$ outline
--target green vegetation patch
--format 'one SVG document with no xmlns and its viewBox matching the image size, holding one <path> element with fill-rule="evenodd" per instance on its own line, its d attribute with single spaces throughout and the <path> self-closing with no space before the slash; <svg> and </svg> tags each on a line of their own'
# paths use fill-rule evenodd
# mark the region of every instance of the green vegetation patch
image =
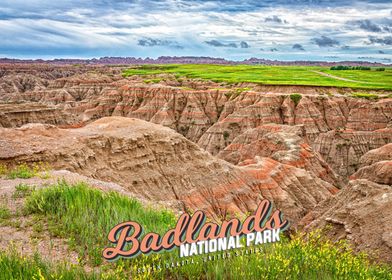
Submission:
<svg viewBox="0 0 392 280">
<path fill-rule="evenodd" d="M 152 84 L 150 83 L 154 84 L 158 83 L 162 81 L 162 79 L 147 79 L 142 81 L 147 84 Z"/>
<path fill-rule="evenodd" d="M 49 231 L 52 235 L 61 237 L 68 238 L 71 247 L 76 249 L 81 256 L 88 255 L 92 264 L 97 265 L 101 264 L 103 260 L 101 254 L 104 247 L 108 245 L 107 236 L 112 227 L 122 222 L 131 220 L 139 222 L 144 228 L 146 232 L 154 231 L 152 232 L 162 233 L 175 224 L 175 216 L 170 212 L 163 210 L 158 211 L 144 207 L 137 200 L 126 197 L 114 192 L 105 193 L 95 189 L 89 188 L 86 184 L 82 183 L 71 185 L 63 181 L 53 186 L 35 191 L 32 195 L 27 198 L 25 208 L 26 214 L 35 214 L 42 215 L 47 222 Z"/>
<path fill-rule="evenodd" d="M 35 188 L 26 184 L 21 183 L 16 186 L 15 185 L 15 190 L 12 196 L 14 197 L 12 198 L 23 198 L 29 196 L 33 191 L 34 189 Z"/>
<path fill-rule="evenodd" d="M 3 220 L 9 219 L 11 217 L 11 213 L 9 209 L 4 206 L 0 205 L 0 221 Z"/>
<path fill-rule="evenodd" d="M 371 71 L 360 71 L 351 69 L 344 71 L 338 71 L 332 70 L 328 67 L 306 66 L 264 66 L 242 65 L 219 65 L 186 64 L 182 65 L 148 65 L 136 66 L 123 71 L 124 77 L 133 75 L 152 76 L 164 73 L 173 74 L 178 78 L 183 77 L 209 80 L 221 83 L 234 84 L 246 82 L 259 84 L 272 85 L 293 85 L 316 86 L 346 87 L 351 88 L 377 89 L 392 90 L 392 67 L 387 67 L 382 71 L 376 71 L 376 68 L 371 68 Z M 329 74 L 337 77 L 325 76 L 317 72 Z M 341 80 L 337 78 L 344 78 L 352 81 Z"/>
<path fill-rule="evenodd" d="M 226 98 L 232 100 L 236 98 L 242 93 L 246 91 L 248 91 L 252 89 L 248 87 L 243 87 L 245 88 L 236 88 L 229 91 L 225 93 Z"/>
<path fill-rule="evenodd" d="M 55 280 L 60 279 L 65 280 L 86 279 L 84 280 L 99 279 L 97 275 L 86 273 L 81 267 L 61 265 L 53 265 L 42 260 L 38 254 L 28 258 L 22 256 L 14 252 L 8 253 L 0 252 L 0 279 L 8 279 L 29 280 L 33 279 L 40 280 Z M 115 279 L 114 277 L 109 279 Z"/>
<path fill-rule="evenodd" d="M 359 98 L 363 98 L 369 100 L 375 100 L 379 99 L 379 96 L 375 94 L 365 93 L 354 93 L 353 92 L 352 97 Z"/>
<path fill-rule="evenodd" d="M 329 69 L 332 70 L 355 70 L 370 71 L 371 69 L 371 67 L 365 66 L 349 66 L 340 65 L 336 66 L 333 66 Z M 379 69 L 381 68 L 378 68 L 375 70 Z"/>
<path fill-rule="evenodd" d="M 46 179 L 49 177 L 48 169 L 49 171 L 49 165 L 45 163 L 41 162 L 36 162 L 38 163 L 29 164 L 25 163 L 21 163 L 17 165 L 12 168 L 9 168 L 5 165 L 0 165 L 0 177 L 6 176 L 9 179 L 17 179 L 15 178 L 27 179 L 38 176 L 41 178 Z"/>
<path fill-rule="evenodd" d="M 297 106 L 302 98 L 302 95 L 297 93 L 292 94 L 290 95 L 290 99 L 294 102 L 295 106 Z"/>
</svg>

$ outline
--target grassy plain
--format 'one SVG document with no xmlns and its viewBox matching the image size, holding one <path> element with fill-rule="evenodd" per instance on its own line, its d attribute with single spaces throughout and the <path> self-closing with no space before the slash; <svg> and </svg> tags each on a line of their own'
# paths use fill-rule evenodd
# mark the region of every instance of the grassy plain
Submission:
<svg viewBox="0 0 392 280">
<path fill-rule="evenodd" d="M 263 251 L 247 255 L 243 249 L 238 257 L 231 251 L 232 257 L 205 262 L 203 255 L 192 258 L 199 264 L 191 264 L 153 271 L 148 270 L 153 264 L 161 264 L 163 268 L 167 264 L 181 262 L 177 250 L 146 256 L 139 256 L 133 259 L 121 260 L 114 263 L 102 262 L 100 255 L 104 247 L 108 245 L 106 238 L 108 231 L 119 222 L 130 220 L 138 221 L 145 228 L 145 233 L 152 231 L 162 233 L 175 226 L 175 215 L 167 210 L 147 208 L 136 200 L 111 192 L 107 193 L 92 189 L 83 183 L 71 185 L 63 181 L 51 186 L 26 193 L 24 215 L 33 215 L 37 223 L 42 223 L 42 229 L 46 229 L 52 236 L 64 238 L 72 248 L 78 252 L 80 257 L 80 265 L 54 264 L 42 260 L 38 255 L 26 258 L 15 253 L 0 252 L 0 279 L 201 279 L 208 279 L 392 279 L 391 268 L 382 265 L 372 264 L 366 255 L 354 253 L 346 242 L 334 243 L 323 237 L 322 232 L 315 232 L 306 237 L 300 234 L 285 238 L 280 243 L 259 246 Z M 100 268 L 93 273 L 84 271 L 84 265 Z M 216 252 L 210 256 L 217 256 Z M 3 215 L 5 220 L 8 215 Z M 139 268 L 145 269 L 140 272 Z"/>
<path fill-rule="evenodd" d="M 139 75 L 155 75 L 165 73 L 170 73 L 180 77 L 197 78 L 221 82 L 234 83 L 249 82 L 258 84 L 273 85 L 294 85 L 317 86 L 345 87 L 363 89 L 373 89 L 392 90 L 392 68 L 388 67 L 383 71 L 376 71 L 376 67 L 369 70 L 348 70 L 340 71 L 332 70 L 328 67 L 294 66 L 263 66 L 241 65 L 212 65 L 187 64 L 183 65 L 145 65 L 132 67 L 124 71 L 124 76 Z M 352 81 L 341 80 L 334 77 L 330 77 L 323 75 L 317 72 L 331 75 L 345 79 Z"/>
</svg>

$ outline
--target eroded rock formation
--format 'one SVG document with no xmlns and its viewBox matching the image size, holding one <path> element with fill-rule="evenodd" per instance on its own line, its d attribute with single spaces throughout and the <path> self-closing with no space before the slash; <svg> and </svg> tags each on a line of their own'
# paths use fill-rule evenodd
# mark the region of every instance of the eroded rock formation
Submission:
<svg viewBox="0 0 392 280">
<path fill-rule="evenodd" d="M 161 75 L 155 83 L 148 79 L 136 76 L 124 79 L 120 74 L 122 68 L 94 67 L 55 67 L 33 72 L 34 67 L 20 66 L 22 69 L 8 70 L 0 79 L 0 101 L 8 103 L 1 105 L 1 126 L 6 127 L 14 127 L 33 122 L 40 122 L 71 127 L 79 126 L 105 116 L 122 116 L 138 118 L 163 125 L 172 128 L 214 155 L 218 154 L 231 144 L 235 138 L 249 130 L 272 123 L 282 125 L 303 125 L 307 143 L 316 153 L 320 154 L 332 170 L 343 180 L 357 170 L 360 157 L 366 152 L 391 142 L 392 98 L 386 98 L 375 101 L 348 97 L 333 89 L 325 90 L 296 87 L 257 86 L 248 84 L 232 86 L 205 81 L 197 81 L 189 79 L 179 79 L 169 75 Z M 289 94 L 296 90 L 305 93 L 297 105 L 291 99 Z M 336 96 L 328 96 L 332 91 Z"/>
<path fill-rule="evenodd" d="M 245 213 L 255 210 L 258 201 L 264 198 L 270 199 L 285 212 L 287 216 L 294 224 L 308 211 L 321 201 L 331 196 L 337 191 L 332 185 L 314 176 L 307 171 L 277 162 L 271 159 L 265 159 L 255 164 L 244 167 L 238 167 L 216 158 L 179 134 L 168 128 L 140 120 L 121 117 L 111 117 L 98 120 L 82 128 L 74 129 L 61 129 L 48 125 L 27 125 L 17 129 L 0 129 L 0 163 L 6 163 L 46 161 L 56 169 L 65 169 L 97 179 L 117 183 L 145 199 L 164 203 L 171 207 L 183 210 L 187 208 L 206 210 L 211 216 L 221 218 L 227 214 Z"/>
<path fill-rule="evenodd" d="M 389 92 L 377 92 L 382 98 L 371 100 L 350 97 L 353 89 L 317 87 L 254 85 L 247 83 L 233 85 L 192 79 L 165 74 L 148 77 L 136 76 L 125 78 L 121 76 L 122 67 L 26 65 L 1 65 L 0 74 L 0 128 L 0 163 L 14 165 L 20 162 L 46 161 L 55 169 L 64 169 L 104 181 L 117 183 L 122 190 L 145 201 L 158 202 L 180 211 L 204 209 L 215 219 L 252 211 L 262 198 L 270 199 L 284 212 L 295 229 L 300 219 L 302 226 L 309 230 L 331 225 L 330 236 L 335 239 L 348 238 L 359 250 L 380 249 L 380 258 L 391 261 L 391 233 L 392 135 L 392 99 Z M 302 93 L 301 99 L 294 103 L 291 93 Z"/>
<path fill-rule="evenodd" d="M 360 167 L 358 171 L 351 175 L 350 179 L 367 179 L 374 182 L 381 184 L 392 185 L 392 143 L 391 143 L 376 149 L 372 150 L 363 155 L 360 159 Z"/>
<path fill-rule="evenodd" d="M 307 230 L 318 228 L 325 228 L 329 236 L 334 240 L 348 239 L 358 250 L 365 251 L 383 260 L 392 261 L 392 188 L 389 186 L 376 184 L 367 180 L 353 180 L 336 195 L 323 202 L 307 215 L 301 222 Z"/>
</svg>

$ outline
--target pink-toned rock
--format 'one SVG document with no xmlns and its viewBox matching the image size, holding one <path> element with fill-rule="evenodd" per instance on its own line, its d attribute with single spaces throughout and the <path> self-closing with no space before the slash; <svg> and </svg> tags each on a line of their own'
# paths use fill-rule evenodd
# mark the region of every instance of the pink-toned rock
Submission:
<svg viewBox="0 0 392 280">
<path fill-rule="evenodd" d="M 0 129 L 0 163 L 11 165 L 20 161 L 29 163 L 39 161 L 47 162 L 55 169 L 64 169 L 104 181 L 116 183 L 124 187 L 131 193 L 146 200 L 159 202 L 179 210 L 191 209 L 195 210 L 200 209 L 207 211 L 210 216 L 221 218 L 227 214 L 234 215 L 255 210 L 258 202 L 264 198 L 269 198 L 282 209 L 288 219 L 294 224 L 308 211 L 321 201 L 331 196 L 337 190 L 332 185 L 315 177 L 307 171 L 277 162 L 271 159 L 265 159 L 255 164 L 244 167 L 238 167 L 214 157 L 171 129 L 137 119 L 118 117 L 110 117 L 101 119 L 81 128 L 73 129 L 60 129 L 53 126 L 35 124 L 16 129 Z"/>
<path fill-rule="evenodd" d="M 229 162 L 242 166 L 258 157 L 268 157 L 285 164 L 291 165 L 295 167 L 305 169 L 316 177 L 320 178 L 336 186 L 343 186 L 342 182 L 318 153 L 314 152 L 306 140 L 307 138 L 303 125 L 294 126 L 271 124 L 267 124 L 249 130 L 238 136 L 222 151 L 217 156 Z"/>
</svg>

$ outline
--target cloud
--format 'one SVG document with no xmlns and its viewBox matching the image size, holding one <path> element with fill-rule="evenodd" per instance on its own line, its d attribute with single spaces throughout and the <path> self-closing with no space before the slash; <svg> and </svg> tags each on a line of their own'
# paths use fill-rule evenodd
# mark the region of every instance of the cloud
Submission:
<svg viewBox="0 0 392 280">
<path fill-rule="evenodd" d="M 273 16 L 265 18 L 265 22 L 270 22 L 282 24 L 280 23 L 287 23 L 287 21 L 282 19 L 279 17 L 275 15 L 273 15 Z"/>
<path fill-rule="evenodd" d="M 240 42 L 240 47 L 243 48 L 250 48 L 250 46 L 247 42 L 243 41 Z"/>
<path fill-rule="evenodd" d="M 293 45 L 292 48 L 293 49 L 302 51 L 306 51 L 305 50 L 301 44 L 299 44 L 297 43 Z"/>
<path fill-rule="evenodd" d="M 16 57 L 41 57 L 46 56 L 63 57 L 126 56 L 154 57 L 170 55 L 217 56 L 237 60 L 260 56 L 270 59 L 295 60 L 324 59 L 325 50 L 318 47 L 335 47 L 332 54 L 348 60 L 362 56 L 371 56 L 381 50 L 389 54 L 390 45 L 387 36 L 392 36 L 391 5 L 390 0 L 268 0 L 263 1 L 249 0 L 238 1 L 230 0 L 94 0 L 81 1 L 77 0 L 54 1 L 50 0 L 2 0 L 0 7 L 0 52 L 3 56 Z M 381 32 L 375 33 L 364 29 L 377 30 L 381 28 Z M 301 45 L 307 52 L 302 51 L 296 44 Z M 350 50 L 344 47 L 350 44 Z M 378 54 L 377 61 L 382 58 Z M 369 35 L 376 36 L 369 39 Z"/>
<path fill-rule="evenodd" d="M 236 43 L 223 43 L 217 40 L 212 40 L 210 41 L 205 41 L 205 43 L 211 46 L 218 47 L 223 47 L 236 48 L 238 47 Z"/>
<path fill-rule="evenodd" d="M 340 44 L 339 41 L 338 41 L 334 39 L 323 35 L 324 36 L 313 38 L 312 37 L 311 41 L 320 47 L 334 47 L 339 45 Z"/>
<path fill-rule="evenodd" d="M 387 32 L 392 33 L 392 26 L 385 26 L 384 25 L 383 30 Z"/>
<path fill-rule="evenodd" d="M 378 25 L 369 20 L 365 19 L 367 20 L 359 20 L 351 22 L 353 24 L 364 30 L 372 32 L 382 32 L 382 28 Z"/>
<path fill-rule="evenodd" d="M 145 38 L 147 39 L 142 39 L 138 40 L 138 44 L 139 46 L 148 47 L 161 46 L 165 46 L 179 49 L 183 49 L 184 47 L 178 44 L 177 42 L 168 40 L 164 40 L 149 38 Z"/>
<path fill-rule="evenodd" d="M 383 38 L 379 38 L 371 36 L 369 36 L 369 40 L 370 44 L 374 44 L 387 45 L 392 45 L 392 36 L 387 36 Z"/>
</svg>

